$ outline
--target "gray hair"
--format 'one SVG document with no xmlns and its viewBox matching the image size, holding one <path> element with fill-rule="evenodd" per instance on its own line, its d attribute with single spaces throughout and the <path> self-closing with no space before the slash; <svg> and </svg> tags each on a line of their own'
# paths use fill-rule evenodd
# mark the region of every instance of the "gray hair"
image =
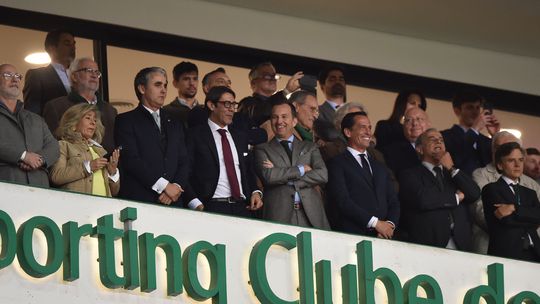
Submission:
<svg viewBox="0 0 540 304">
<path fill-rule="evenodd" d="M 491 143 L 492 143 L 492 151 L 494 152 L 496 149 L 496 142 L 500 139 L 506 137 L 512 137 L 516 139 L 515 142 L 517 142 L 521 147 L 522 145 L 522 141 L 513 134 L 507 131 L 500 131 L 493 135 Z"/>
<path fill-rule="evenodd" d="M 71 84 L 71 75 L 76 72 L 79 68 L 80 67 L 80 63 L 84 61 L 90 61 L 94 62 L 93 58 L 87 57 L 80 57 L 82 58 L 77 58 L 73 60 L 69 67 L 67 71 L 68 77 Z"/>
<path fill-rule="evenodd" d="M 435 128 L 430 128 L 426 130 L 416 139 L 415 146 L 417 147 L 422 145 L 426 138 L 428 133 L 431 132 L 437 132 L 439 131 Z"/>
<path fill-rule="evenodd" d="M 266 66 L 272 66 L 273 68 L 273 64 L 270 62 L 269 61 L 265 62 L 259 63 L 253 67 L 250 71 L 248 75 L 250 81 L 252 81 L 258 78 L 259 76 L 259 69 Z"/>
<path fill-rule="evenodd" d="M 137 97 L 140 103 L 142 100 L 142 93 L 139 92 L 138 87 L 140 85 L 144 85 L 142 86 L 146 87 L 150 78 L 150 75 L 154 73 L 159 73 L 165 76 L 165 79 L 167 75 L 166 70 L 160 67 L 146 67 L 139 71 L 136 75 L 134 81 L 134 89 Z"/>
<path fill-rule="evenodd" d="M 364 105 L 362 103 L 353 101 L 351 102 L 347 102 L 341 105 L 337 110 L 335 114 L 334 122 L 334 126 L 337 130 L 341 130 L 341 123 L 346 114 L 349 113 L 352 108 L 356 108 L 361 109 L 359 110 L 367 113 L 365 114 L 368 114 L 366 109 Z"/>
<path fill-rule="evenodd" d="M 299 90 L 291 94 L 291 95 L 289 98 L 289 102 L 291 103 L 295 103 L 299 105 L 301 105 L 305 104 L 306 98 L 309 96 L 311 96 L 315 98 L 316 100 L 316 94 L 308 91 L 303 90 Z"/>
</svg>

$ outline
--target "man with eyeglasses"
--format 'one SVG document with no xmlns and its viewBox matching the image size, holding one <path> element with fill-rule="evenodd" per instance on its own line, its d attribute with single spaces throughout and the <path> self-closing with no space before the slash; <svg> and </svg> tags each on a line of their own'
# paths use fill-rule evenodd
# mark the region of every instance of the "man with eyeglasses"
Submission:
<svg viewBox="0 0 540 304">
<path fill-rule="evenodd" d="M 394 173 L 397 177 L 404 170 L 419 165 L 421 162 L 418 157 L 415 147 L 417 138 L 428 129 L 431 124 L 425 111 L 420 108 L 415 107 L 408 110 L 404 113 L 403 132 L 406 140 L 398 141 L 392 143 L 380 149 L 384 156 L 387 165 Z"/>
<path fill-rule="evenodd" d="M 101 76 L 97 63 L 91 58 L 84 57 L 75 59 L 68 70 L 71 87 L 70 93 L 66 96 L 56 98 L 46 103 L 43 112 L 43 116 L 51 132 L 54 134 L 62 116 L 71 106 L 81 103 L 87 103 L 96 105 L 101 113 L 101 119 L 105 129 L 104 136 L 102 142 L 103 147 L 110 153 L 115 150 L 114 135 L 114 123 L 117 115 L 117 111 L 113 106 L 97 97 L 96 93 L 99 88 L 99 80 Z"/>
<path fill-rule="evenodd" d="M 51 134 L 47 126 L 41 117 L 23 108 L 23 103 L 17 99 L 20 94 L 20 89 L 22 77 L 13 65 L 3 63 L 0 67 L 0 128 L 3 132 L 0 132 L 0 180 L 45 187 L 49 186 L 48 173 L 47 169 L 55 163 L 59 156 L 59 147 L 58 143 Z"/>
<path fill-rule="evenodd" d="M 480 189 L 469 176 L 462 170 L 455 168 L 451 156 L 446 150 L 442 134 L 435 129 L 428 129 L 417 138 L 416 145 L 416 150 L 422 162 L 421 164 L 403 171 L 399 175 L 400 189 L 399 196 L 402 210 L 401 227 L 407 234 L 406 240 L 415 243 L 445 248 L 467 251 L 472 250 L 472 234 L 470 217 L 468 213 L 468 206 L 477 200 L 480 196 Z"/>
<path fill-rule="evenodd" d="M 70 31 L 63 29 L 50 31 L 46 37 L 44 45 L 46 51 L 51 58 L 51 62 L 48 66 L 35 69 L 28 70 L 23 90 L 25 109 L 29 110 L 37 114 L 41 115 L 45 105 L 48 101 L 61 96 L 66 96 L 71 90 L 68 72 L 71 63 L 75 58 L 76 49 L 74 36 Z"/>
<path fill-rule="evenodd" d="M 255 176 L 248 157 L 248 144 L 247 133 L 240 130 L 228 127 L 232 124 L 234 114 L 238 108 L 238 104 L 235 100 L 235 94 L 230 88 L 223 86 L 218 86 L 210 89 L 205 99 L 205 103 L 209 113 L 206 123 L 190 128 L 188 135 L 187 142 L 190 165 L 189 179 L 191 187 L 184 195 L 189 208 L 230 215 L 246 217 L 251 217 L 252 212 L 262 207 L 262 192 L 257 189 Z"/>
<path fill-rule="evenodd" d="M 289 80 L 285 88 L 281 91 L 276 92 L 277 88 L 277 82 L 281 77 L 275 73 L 277 72 L 271 62 L 264 62 L 258 64 L 251 69 L 249 74 L 250 85 L 254 95 L 246 97 L 240 101 L 240 105 L 239 112 L 248 115 L 252 125 L 258 127 L 270 118 L 271 115 L 272 103 L 286 100 L 287 96 L 300 88 L 299 79 L 304 76 L 302 72 L 295 73 Z"/>
</svg>

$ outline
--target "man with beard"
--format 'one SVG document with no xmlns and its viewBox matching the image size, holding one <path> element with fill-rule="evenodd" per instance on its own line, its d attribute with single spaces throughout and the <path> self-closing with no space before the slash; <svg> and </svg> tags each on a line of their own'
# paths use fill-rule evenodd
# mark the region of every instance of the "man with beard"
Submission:
<svg viewBox="0 0 540 304">
<path fill-rule="evenodd" d="M 20 95 L 20 88 L 22 77 L 13 65 L 3 63 L 0 67 L 0 130 L 0 180 L 45 187 L 49 185 L 48 173 L 47 168 L 53 165 L 59 157 L 59 147 L 58 143 L 51 134 L 47 126 L 41 117 L 23 108 L 23 103 L 16 98 Z"/>
<path fill-rule="evenodd" d="M 79 58 L 74 60 L 69 69 L 69 74 L 71 86 L 71 92 L 66 96 L 59 97 L 46 103 L 43 112 L 43 116 L 51 132 L 54 134 L 63 115 L 71 106 L 81 103 L 95 104 L 101 113 L 101 120 L 105 128 L 105 131 L 102 142 L 103 147 L 111 154 L 115 149 L 114 140 L 114 124 L 117 113 L 116 109 L 108 103 L 98 98 L 96 94 L 99 87 L 99 78 L 102 76 L 97 64 L 92 58 Z"/>
<path fill-rule="evenodd" d="M 199 104 L 195 97 L 197 93 L 199 79 L 198 76 L 198 69 L 196 65 L 190 62 L 183 61 L 175 66 L 173 70 L 173 86 L 178 90 L 178 95 L 171 103 L 164 107 L 174 118 L 180 120 L 186 128 L 188 124 L 188 118 L 191 110 L 198 106 Z"/>
<path fill-rule="evenodd" d="M 31 69 L 27 71 L 26 79 L 23 90 L 25 109 L 41 115 L 45 105 L 48 101 L 61 96 L 66 96 L 70 91 L 70 85 L 69 78 L 67 71 L 71 63 L 74 59 L 76 50 L 74 36 L 70 31 L 64 30 L 55 30 L 48 33 L 45 40 L 45 49 L 51 58 L 51 62 L 48 66 L 35 69 Z"/>
<path fill-rule="evenodd" d="M 329 66 L 320 71 L 318 81 L 326 99 L 324 103 L 319 107 L 320 115 L 318 119 L 326 123 L 330 126 L 334 123 L 335 112 L 337 108 L 346 102 L 346 85 L 344 75 L 344 71 L 341 67 L 335 66 Z"/>
<path fill-rule="evenodd" d="M 399 176 L 400 188 L 399 199 L 400 197 L 402 215 L 400 228 L 408 232 L 408 240 L 415 243 L 439 247 L 468 251 L 472 250 L 471 224 L 468 213 L 467 206 L 480 197 L 480 190 L 471 178 L 461 170 L 455 168 L 450 154 L 446 151 L 442 135 L 435 129 L 428 129 L 418 137 L 415 148 L 423 163 L 403 171 Z"/>
<path fill-rule="evenodd" d="M 524 174 L 535 180 L 539 185 L 540 183 L 540 152 L 538 149 L 534 148 L 527 148 L 526 151 L 526 155 L 524 169 Z"/>
</svg>

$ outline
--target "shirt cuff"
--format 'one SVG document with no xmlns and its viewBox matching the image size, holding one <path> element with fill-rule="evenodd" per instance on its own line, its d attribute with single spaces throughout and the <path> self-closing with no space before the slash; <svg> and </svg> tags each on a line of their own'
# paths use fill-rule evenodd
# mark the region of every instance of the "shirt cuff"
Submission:
<svg viewBox="0 0 540 304">
<path fill-rule="evenodd" d="M 90 162 L 91 161 L 86 160 L 82 162 L 84 163 L 83 164 L 88 174 L 92 174 L 93 172 L 91 171 Z"/>
<path fill-rule="evenodd" d="M 386 221 L 386 222 L 392 225 L 395 230 L 396 226 L 395 223 L 389 220 Z"/>
<path fill-rule="evenodd" d="M 305 170 L 304 165 L 299 165 L 297 166 L 300 172 L 300 176 L 304 176 L 305 172 Z"/>
<path fill-rule="evenodd" d="M 255 190 L 252 192 L 252 196 L 254 193 L 259 193 L 262 200 L 263 196 L 263 192 L 260 190 Z"/>
<path fill-rule="evenodd" d="M 120 177 L 119 171 L 117 168 L 115 174 L 111 175 L 112 174 L 108 174 L 109 179 L 110 179 L 115 183 L 117 183 Z"/>
<path fill-rule="evenodd" d="M 153 190 L 159 194 L 161 194 L 169 183 L 170 182 L 162 177 L 160 177 L 152 187 L 152 191 Z"/>
<path fill-rule="evenodd" d="M 367 228 L 375 228 L 378 222 L 378 218 L 374 216 L 372 216 L 372 217 L 368 223 Z"/>
<path fill-rule="evenodd" d="M 191 200 L 188 204 L 188 208 L 194 210 L 199 206 L 203 204 L 198 198 L 195 198 Z"/>
<path fill-rule="evenodd" d="M 25 157 L 26 157 L 27 151 L 23 151 L 23 152 L 20 158 L 21 161 L 24 161 Z"/>
<path fill-rule="evenodd" d="M 456 177 L 454 176 L 458 174 L 460 169 L 457 168 L 451 172 L 451 177 L 453 177 L 451 178 Z"/>
<path fill-rule="evenodd" d="M 457 205 L 461 204 L 460 203 L 458 194 L 455 194 L 456 200 Z"/>
</svg>

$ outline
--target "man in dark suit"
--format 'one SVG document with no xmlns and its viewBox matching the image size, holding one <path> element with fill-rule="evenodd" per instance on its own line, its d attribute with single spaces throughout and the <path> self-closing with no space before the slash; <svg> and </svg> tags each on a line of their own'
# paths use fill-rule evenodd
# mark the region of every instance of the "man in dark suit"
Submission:
<svg viewBox="0 0 540 304">
<path fill-rule="evenodd" d="M 75 44 L 74 35 L 70 32 L 66 30 L 55 30 L 48 33 L 45 40 L 45 49 L 51 58 L 51 62 L 48 66 L 35 69 L 28 70 L 26 74 L 26 78 L 23 90 L 24 102 L 24 108 L 41 116 L 45 104 L 50 100 L 58 97 L 65 96 L 70 92 L 70 85 L 67 70 L 75 57 Z"/>
<path fill-rule="evenodd" d="M 96 93 L 99 87 L 99 78 L 102 76 L 97 64 L 92 58 L 78 58 L 74 60 L 69 69 L 71 88 L 71 92 L 66 96 L 56 98 L 46 103 L 43 112 L 43 117 L 52 133 L 54 134 L 63 115 L 71 106 L 81 103 L 95 104 L 100 111 L 102 124 L 104 125 L 105 131 L 101 145 L 111 154 L 116 148 L 114 142 L 114 124 L 117 113 L 117 111 L 113 106 L 97 97 Z"/>
<path fill-rule="evenodd" d="M 119 197 L 123 198 L 158 203 L 180 205 L 180 196 L 184 190 L 189 188 L 187 177 L 188 169 L 187 152 L 182 124 L 178 121 L 171 118 L 170 114 L 162 108 L 167 91 L 167 79 L 165 70 L 158 67 L 150 67 L 140 70 L 134 79 L 134 85 L 139 104 L 134 110 L 117 116 L 115 127 L 115 139 L 117 144 L 123 146 L 120 167 L 122 175 Z"/>
<path fill-rule="evenodd" d="M 200 105 L 196 98 L 199 80 L 198 75 L 198 69 L 196 65 L 190 62 L 182 61 L 173 68 L 173 86 L 178 90 L 178 96 L 170 103 L 163 108 L 171 113 L 174 118 L 180 120 L 186 128 L 188 125 L 188 121 L 191 110 Z"/>
<path fill-rule="evenodd" d="M 327 211 L 332 229 L 340 231 L 375 236 L 389 239 L 393 237 L 395 228 L 398 223 L 400 211 L 399 201 L 391 180 L 389 171 L 380 163 L 367 154 L 366 150 L 372 138 L 371 123 L 365 112 L 355 112 L 346 114 L 341 123 L 341 130 L 347 140 L 348 146 L 346 151 L 330 160 L 327 165 L 328 170 L 327 197 Z"/>
<path fill-rule="evenodd" d="M 455 168 L 450 154 L 446 151 L 442 135 L 435 129 L 428 129 L 417 138 L 416 149 L 423 163 L 403 171 L 399 176 L 400 188 L 399 198 L 400 198 L 402 214 L 400 227 L 408 232 L 408 240 L 415 243 L 468 251 L 472 250 L 472 241 L 471 222 L 468 214 L 467 205 L 477 200 L 480 196 L 480 190 L 471 178 L 461 170 Z"/>
<path fill-rule="evenodd" d="M 334 126 L 334 119 L 337 108 L 346 102 L 346 86 L 344 74 L 344 70 L 338 66 L 329 66 L 322 69 L 319 74 L 319 84 L 326 98 L 325 102 L 319 106 L 319 110 L 320 114 L 318 120 L 327 127 Z"/>
<path fill-rule="evenodd" d="M 520 185 L 520 179 L 523 173 L 524 159 L 525 153 L 518 143 L 510 142 L 502 145 L 495 151 L 495 162 L 498 170 L 502 175 L 496 182 L 488 184 L 482 189 L 482 200 L 484 208 L 484 213 L 488 227 L 490 237 L 488 250 L 488 254 L 517 259 L 540 262 L 540 240 L 536 230 L 540 225 L 540 203 L 535 191 Z"/>
<path fill-rule="evenodd" d="M 404 115 L 403 130 L 405 141 L 399 141 L 391 143 L 381 148 L 381 152 L 383 153 L 387 166 L 394 172 L 395 176 L 400 176 L 401 171 L 419 165 L 421 162 L 417 154 L 415 147 L 417 138 L 428 129 L 431 124 L 425 111 L 418 107 L 414 107 L 406 111 Z"/>
<path fill-rule="evenodd" d="M 459 121 L 459 124 L 455 124 L 452 128 L 442 131 L 446 147 L 453 159 L 457 168 L 464 170 L 470 176 L 475 169 L 485 166 L 491 162 L 491 139 L 480 133 L 485 127 L 492 136 L 500 130 L 500 124 L 493 114 L 492 109 L 484 110 L 484 98 L 474 92 L 459 92 L 454 97 L 452 102 L 453 110 Z"/>
<path fill-rule="evenodd" d="M 262 205 L 262 192 L 258 190 L 255 183 L 256 179 L 253 170 L 248 161 L 248 142 L 246 133 L 229 127 L 239 103 L 235 102 L 235 93 L 230 89 L 224 86 L 219 86 L 211 88 L 206 97 L 205 104 L 210 113 L 206 123 L 190 128 L 187 142 L 191 167 L 189 178 L 191 189 L 186 191 L 185 198 L 189 208 L 225 214 L 248 217 L 252 215 L 250 211 L 259 209 Z"/>
</svg>

